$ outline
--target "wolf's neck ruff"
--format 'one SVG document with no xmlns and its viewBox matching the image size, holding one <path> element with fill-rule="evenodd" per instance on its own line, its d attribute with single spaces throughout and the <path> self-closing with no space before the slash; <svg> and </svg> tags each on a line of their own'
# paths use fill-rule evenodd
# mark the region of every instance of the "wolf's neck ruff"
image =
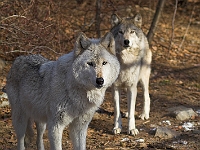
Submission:
<svg viewBox="0 0 200 150">
<path fill-rule="evenodd" d="M 94 103 L 98 108 L 102 103 L 104 98 L 106 88 L 105 90 L 105 88 L 101 90 L 95 89 L 97 90 L 93 90 L 87 91 L 87 97 L 90 103 Z M 97 99 L 98 96 L 98 101 Z"/>
</svg>

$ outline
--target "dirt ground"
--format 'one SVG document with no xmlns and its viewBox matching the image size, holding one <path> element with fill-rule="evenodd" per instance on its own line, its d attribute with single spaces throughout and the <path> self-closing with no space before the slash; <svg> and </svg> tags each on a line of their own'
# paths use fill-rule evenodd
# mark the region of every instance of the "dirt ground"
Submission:
<svg viewBox="0 0 200 150">
<path fill-rule="evenodd" d="M 96 150 L 114 150 L 145 149 L 156 150 L 161 149 L 194 150 L 200 149 L 200 59 L 200 3 L 189 0 L 186 5 L 179 3 L 174 23 L 174 32 L 172 27 L 172 21 L 174 13 L 175 1 L 167 1 L 164 8 L 161 19 L 157 28 L 152 45 L 153 59 L 152 66 L 152 70 L 149 87 L 151 100 L 150 120 L 140 120 L 137 117 L 142 111 L 143 99 L 142 87 L 138 84 L 138 92 L 136 108 L 136 125 L 140 132 L 137 136 L 131 136 L 126 134 L 127 128 L 127 118 L 123 118 L 123 129 L 121 134 L 117 135 L 113 135 L 112 131 L 113 127 L 113 113 L 114 111 L 111 92 L 108 88 L 104 102 L 94 116 L 88 128 L 87 143 L 87 150 Z M 52 42 L 54 40 L 56 41 L 60 38 L 56 36 L 49 44 L 55 45 L 46 45 L 54 49 L 58 49 L 57 53 L 48 51 L 49 56 L 43 51 L 36 51 L 51 59 L 56 59 L 61 53 L 65 53 L 72 49 L 74 40 L 74 36 L 78 31 L 83 30 L 88 36 L 96 35 L 92 25 L 91 28 L 78 28 L 84 20 L 86 25 L 89 19 L 81 18 L 85 15 L 89 18 L 95 17 L 95 3 L 89 0 L 85 0 L 86 2 L 80 5 L 75 2 L 68 2 L 60 1 L 58 6 L 57 2 L 51 1 L 51 10 L 55 6 L 60 7 L 59 12 L 63 11 L 61 6 L 65 3 L 69 4 L 65 12 L 66 16 L 63 15 L 61 19 L 65 18 L 70 13 L 71 23 L 63 21 L 68 28 L 66 29 L 59 24 L 66 33 L 67 40 L 60 42 L 60 45 Z M 121 16 L 126 16 L 129 5 L 133 8 L 132 12 L 140 11 L 143 16 L 143 31 L 147 33 L 151 23 L 152 17 L 155 11 L 157 1 L 134 1 L 129 2 L 125 1 L 116 1 L 102 0 L 102 21 L 101 28 L 102 34 L 110 28 L 109 19 L 110 14 L 114 11 Z M 16 149 L 16 136 L 12 126 L 10 106 L 0 107 L 0 150 L 12 150 Z M 25 53 L 12 53 L 13 49 L 9 49 L 10 47 L 0 43 L 1 48 L 0 57 L 6 65 L 1 65 L 2 67 L 0 74 L 0 90 L 6 85 L 6 75 L 15 57 Z M 169 114 L 168 109 L 176 106 L 184 106 L 192 109 L 198 113 L 197 117 L 188 120 L 182 121 L 177 120 Z M 180 136 L 170 139 L 163 139 L 155 136 L 152 132 L 157 126 L 166 126 L 178 132 Z M 11 10 L 6 10 L 13 6 L 5 0 L 0 4 L 1 8 L 1 16 L 8 17 L 7 15 L 15 14 Z M 72 149 L 72 145 L 68 135 L 67 127 L 63 134 L 63 149 Z M 122 91 L 121 112 L 127 112 L 126 91 Z M 192 123 L 195 127 L 190 131 L 184 131 L 183 124 L 188 122 Z M 0 31 L 1 35 L 5 35 L 7 31 L 4 31 L 5 24 L 11 22 L 5 22 L 1 17 L 0 24 L 1 29 Z M 20 2 L 26 10 L 34 5 L 27 5 L 28 1 L 19 1 L 14 1 L 15 7 Z M 30 144 L 27 149 L 32 150 L 36 149 L 35 136 L 33 140 Z M 47 137 L 48 131 L 45 132 L 44 139 L 46 149 L 49 149 L 49 142 Z M 57 14 L 53 11 L 47 15 L 52 15 L 46 23 L 55 21 L 56 15 L 54 17 L 52 13 Z M 64 47 L 62 42 L 65 42 L 69 45 Z M 5 98 L 1 98 L 1 102 L 8 100 Z M 94 13 L 86 12 L 84 10 L 90 10 Z M 29 44 L 23 46 L 30 49 Z M 24 15 L 30 16 L 28 11 Z M 166 121 L 170 121 L 171 124 L 166 124 Z M 37 0 L 39 4 L 43 0 Z M 2 11 L 9 11 L 10 13 L 5 13 Z M 12 38 L 12 34 L 7 36 Z M 34 42 L 39 42 L 33 38 Z M 0 91 L 0 96 L 4 93 Z M 1 41 L 5 40 L 2 36 Z M 63 35 L 60 30 L 59 34 Z M 172 37 L 173 31 L 175 35 Z M 54 32 L 53 27 L 51 32 Z M 61 48 L 65 49 L 62 52 Z M 44 3 L 41 8 L 45 6 Z M 38 16 L 42 14 L 38 13 Z"/>
</svg>

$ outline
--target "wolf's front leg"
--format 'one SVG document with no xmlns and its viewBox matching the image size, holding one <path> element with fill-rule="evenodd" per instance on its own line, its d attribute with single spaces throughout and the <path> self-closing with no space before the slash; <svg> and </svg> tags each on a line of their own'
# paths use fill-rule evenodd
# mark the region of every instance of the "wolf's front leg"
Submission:
<svg viewBox="0 0 200 150">
<path fill-rule="evenodd" d="M 144 67 L 143 67 L 141 71 L 142 72 L 141 77 L 141 82 L 143 87 L 144 95 L 144 102 L 143 111 L 141 115 L 140 114 L 140 118 L 144 120 L 145 119 L 149 119 L 150 107 L 150 103 L 149 88 L 149 84 L 150 70 L 151 72 L 150 68 Z"/>
<path fill-rule="evenodd" d="M 50 149 L 53 150 L 62 150 L 62 134 L 65 126 L 58 123 L 48 123 L 48 134 L 50 142 Z"/>
<path fill-rule="evenodd" d="M 89 112 L 83 115 L 78 117 L 72 121 L 72 122 L 69 126 L 69 131 L 70 137 L 72 141 L 73 145 L 73 149 L 76 150 L 86 150 L 86 139 L 88 126 L 92 118 L 95 111 L 96 110 L 90 110 Z"/>
<path fill-rule="evenodd" d="M 136 101 L 137 91 L 137 87 L 136 85 L 134 86 L 128 87 L 127 90 L 128 107 L 128 134 L 134 135 L 134 136 L 138 134 L 139 132 L 137 128 L 136 130 L 135 123 L 135 107 Z"/>
<path fill-rule="evenodd" d="M 45 131 L 46 127 L 46 123 L 42 123 L 36 122 L 37 132 L 37 149 L 40 150 L 44 150 L 43 135 Z"/>
<path fill-rule="evenodd" d="M 119 134 L 121 132 L 122 128 L 122 124 L 120 110 L 120 98 L 121 94 L 120 89 L 121 88 L 113 86 L 112 93 L 113 91 L 114 106 L 114 126 L 113 130 L 114 134 Z"/>
</svg>

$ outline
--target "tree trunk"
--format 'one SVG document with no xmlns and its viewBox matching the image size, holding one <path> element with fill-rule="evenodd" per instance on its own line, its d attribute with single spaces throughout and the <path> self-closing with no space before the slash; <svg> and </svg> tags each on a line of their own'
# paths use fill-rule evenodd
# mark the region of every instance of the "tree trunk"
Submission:
<svg viewBox="0 0 200 150">
<path fill-rule="evenodd" d="M 96 0 L 96 22 L 95 27 L 96 25 L 96 33 L 98 38 L 102 37 L 101 36 L 100 29 L 100 24 L 101 20 L 100 15 L 101 11 L 100 13 L 101 9 L 101 0 Z"/>
<path fill-rule="evenodd" d="M 149 31 L 147 35 L 147 38 L 150 46 L 151 46 L 151 42 L 152 42 L 155 31 L 159 20 L 161 15 L 161 13 L 163 9 L 165 2 L 165 0 L 159 0 L 158 4 L 157 5 L 156 12 L 155 12 L 153 20 Z"/>
</svg>

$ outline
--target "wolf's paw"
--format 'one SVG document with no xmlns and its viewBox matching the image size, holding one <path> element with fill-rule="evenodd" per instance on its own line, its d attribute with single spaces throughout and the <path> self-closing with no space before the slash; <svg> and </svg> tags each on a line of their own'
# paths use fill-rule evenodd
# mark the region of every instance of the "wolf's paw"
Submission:
<svg viewBox="0 0 200 150">
<path fill-rule="evenodd" d="M 132 129 L 128 131 L 128 134 L 135 136 L 139 133 L 138 129 L 134 128 L 136 129 Z"/>
<path fill-rule="evenodd" d="M 120 134 L 121 132 L 121 128 L 114 128 L 113 131 L 114 134 Z"/>
<path fill-rule="evenodd" d="M 149 114 L 142 113 L 139 117 L 140 118 L 143 120 L 145 120 L 149 119 Z"/>
</svg>

